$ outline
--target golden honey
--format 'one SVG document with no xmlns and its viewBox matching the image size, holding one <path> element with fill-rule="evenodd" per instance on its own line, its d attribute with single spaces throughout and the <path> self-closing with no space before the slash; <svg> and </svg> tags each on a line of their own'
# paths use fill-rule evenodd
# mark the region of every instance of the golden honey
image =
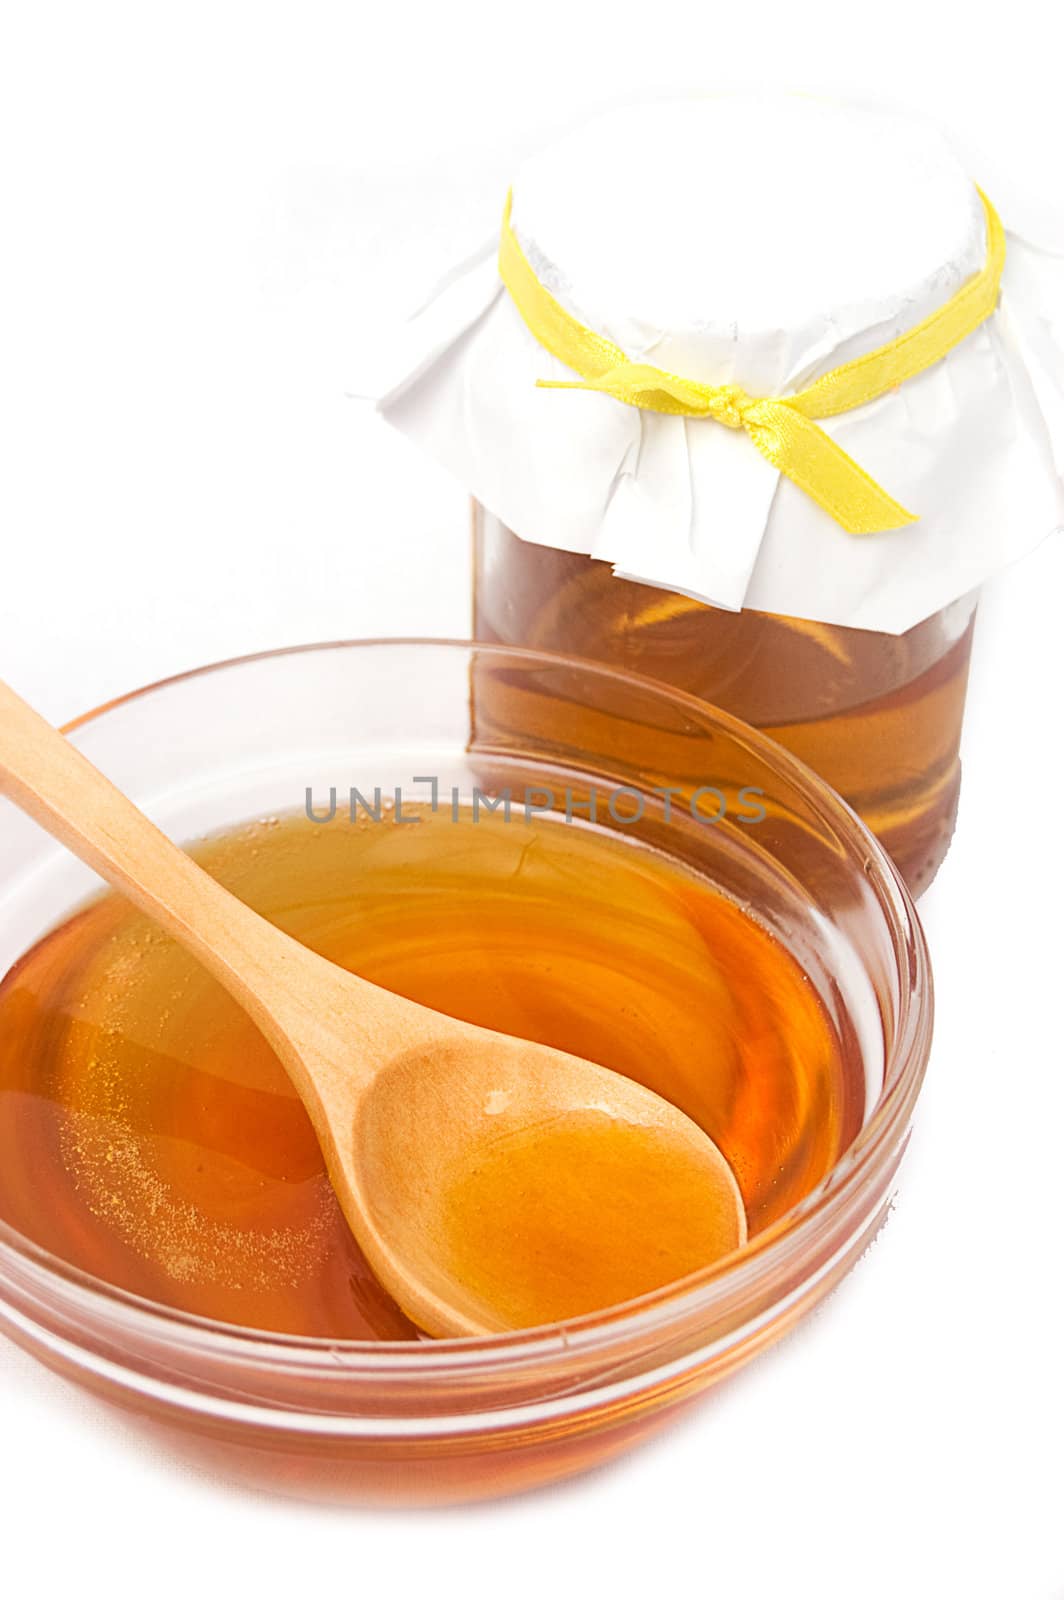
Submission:
<svg viewBox="0 0 1064 1600">
<path fill-rule="evenodd" d="M 752 1235 L 779 1219 L 828 1172 L 861 1123 L 864 1090 L 815 989 L 793 956 L 763 926 L 698 875 L 635 841 L 546 815 L 523 819 L 420 806 L 413 825 L 341 813 L 324 825 L 302 816 L 251 823 L 197 846 L 195 855 L 212 874 L 286 931 L 345 967 L 440 1010 L 600 1061 L 662 1093 L 701 1124 L 724 1153 L 739 1183 Z M 117 1287 L 178 1310 L 254 1328 L 340 1339 L 411 1340 L 418 1333 L 376 1283 L 338 1211 L 309 1122 L 274 1055 L 237 1004 L 188 955 L 119 897 L 110 894 L 85 907 L 29 951 L 0 987 L 0 1218 L 65 1261 Z M 526 1250 L 529 1306 L 551 1315 L 552 1250 L 562 1250 L 557 1211 L 539 1209 L 545 1225 L 521 1232 L 530 1196 L 513 1193 L 513 1166 L 500 1159 L 456 1185 L 448 1203 L 457 1248 L 483 1260 L 478 1232 L 506 1223 L 513 1250 Z M 551 1172 L 572 1172 L 586 1129 L 575 1128 L 538 1174 L 549 1197 Z M 663 1282 L 699 1265 L 663 1247 Z M 586 1309 L 606 1303 L 590 1256 Z M 660 1196 L 662 1242 L 678 1222 Z"/>
<path fill-rule="evenodd" d="M 523 541 L 478 506 L 475 518 L 475 636 L 482 640 L 581 656 L 648 675 L 703 699 L 760 728 L 806 762 L 843 796 L 885 844 L 915 894 L 927 887 L 945 856 L 953 831 L 960 784 L 959 748 L 974 623 L 974 605 L 964 600 L 898 636 L 752 611 L 726 612 L 666 591 L 616 578 L 607 563 Z"/>
<path fill-rule="evenodd" d="M 727 1255 L 735 1246 L 736 1204 L 726 1170 L 715 1171 L 704 1152 L 672 1132 L 628 1121 L 603 1109 L 589 1108 L 500 1139 L 490 1137 L 440 1195 L 441 1243 L 451 1273 L 509 1328 L 533 1327 L 608 1308 L 685 1278 Z"/>
</svg>

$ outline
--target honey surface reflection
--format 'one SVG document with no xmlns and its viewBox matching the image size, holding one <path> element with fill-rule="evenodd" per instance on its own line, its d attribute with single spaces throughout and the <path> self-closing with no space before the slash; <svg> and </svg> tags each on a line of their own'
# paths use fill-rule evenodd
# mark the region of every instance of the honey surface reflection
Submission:
<svg viewBox="0 0 1064 1600">
<path fill-rule="evenodd" d="M 752 1233 L 780 1216 L 823 1177 L 857 1127 L 864 1085 L 850 1080 L 837 1037 L 812 986 L 792 957 L 750 917 L 699 879 L 633 842 L 541 817 L 529 822 L 446 811 L 405 826 L 386 820 L 312 824 L 301 817 L 247 825 L 196 848 L 203 865 L 247 902 L 322 954 L 416 1000 L 478 1023 L 552 1044 L 626 1073 L 666 1096 L 706 1129 L 730 1163 L 742 1192 Z M 269 1047 L 233 1000 L 167 937 L 115 895 L 89 905 L 36 946 L 0 986 L 0 1218 L 63 1259 L 111 1284 L 177 1309 L 251 1327 L 333 1338 L 411 1339 L 417 1332 L 375 1282 L 338 1211 L 307 1116 Z M 474 1206 L 456 1199 L 454 1216 L 466 1239 L 507 1205 L 503 1167 L 494 1205 L 481 1180 Z"/>
</svg>

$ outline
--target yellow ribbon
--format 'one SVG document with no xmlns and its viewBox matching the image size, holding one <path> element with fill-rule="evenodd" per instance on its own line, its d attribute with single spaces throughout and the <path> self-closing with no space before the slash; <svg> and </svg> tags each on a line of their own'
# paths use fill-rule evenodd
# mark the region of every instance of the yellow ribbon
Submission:
<svg viewBox="0 0 1064 1600">
<path fill-rule="evenodd" d="M 893 500 L 816 422 L 866 404 L 938 362 L 987 318 L 996 306 L 1005 256 L 1005 233 L 995 210 L 980 189 L 986 217 L 987 253 L 985 264 L 946 304 L 895 340 L 829 372 L 796 395 L 753 399 L 735 385 L 710 386 L 628 358 L 621 349 L 571 316 L 540 282 L 510 227 L 511 197 L 507 197 L 499 253 L 499 273 L 528 329 L 548 351 L 581 376 L 579 382 L 539 380 L 538 387 L 594 390 L 645 410 L 715 420 L 731 428 L 744 429 L 767 460 L 798 485 L 852 535 L 884 531 L 917 521 L 917 517 Z"/>
</svg>

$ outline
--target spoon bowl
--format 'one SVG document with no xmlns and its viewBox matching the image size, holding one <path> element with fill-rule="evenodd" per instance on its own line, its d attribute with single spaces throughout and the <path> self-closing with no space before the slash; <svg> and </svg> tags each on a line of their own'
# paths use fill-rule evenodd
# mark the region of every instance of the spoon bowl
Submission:
<svg viewBox="0 0 1064 1600">
<path fill-rule="evenodd" d="M 405 1263 L 407 1313 L 427 1332 L 482 1334 L 545 1324 L 634 1299 L 722 1258 L 746 1242 L 745 1213 L 735 1178 L 716 1146 L 688 1117 L 643 1086 L 573 1055 L 485 1030 L 460 1028 L 450 1040 L 437 1026 L 426 1046 L 394 1058 L 364 1092 L 347 1152 L 349 1187 L 372 1174 L 372 1187 L 362 1184 L 363 1245 L 382 1278 L 394 1270 L 383 1260 L 388 1250 Z"/>
</svg>

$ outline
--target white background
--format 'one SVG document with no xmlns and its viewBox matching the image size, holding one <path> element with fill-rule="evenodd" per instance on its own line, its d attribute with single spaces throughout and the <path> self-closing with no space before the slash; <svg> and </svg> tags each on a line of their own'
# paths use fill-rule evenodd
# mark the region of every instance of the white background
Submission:
<svg viewBox="0 0 1064 1600">
<path fill-rule="evenodd" d="M 1050 6 L 1015 0 L 998 15 L 902 0 L 880 8 L 838 3 L 527 5 L 185 5 L 23 5 L 0 26 L 0 673 L 57 720 L 157 676 L 253 648 L 368 633 L 465 631 L 468 593 L 465 497 L 347 398 L 361 341 L 443 262 L 450 213 L 491 226 L 515 155 L 545 132 L 597 105 L 636 94 L 767 82 L 921 106 L 945 120 L 1009 224 L 1063 247 L 1061 53 Z M 1061 665 L 1064 541 L 1057 540 L 995 584 L 982 609 L 971 689 L 960 827 L 949 860 L 923 906 L 938 976 L 939 1022 L 930 1075 L 894 1216 L 872 1251 L 813 1320 L 661 1440 L 594 1477 L 519 1501 L 442 1513 L 340 1513 L 251 1498 L 149 1458 L 120 1423 L 8 1346 L 0 1348 L 0 1584 L 6 1594 L 309 1595 L 329 1584 L 360 1595 L 712 1594 L 723 1597 L 949 1597 L 1038 1600 L 1064 1596 L 1062 1209 Z M 427 223 L 442 259 L 416 262 L 409 244 Z"/>
</svg>

